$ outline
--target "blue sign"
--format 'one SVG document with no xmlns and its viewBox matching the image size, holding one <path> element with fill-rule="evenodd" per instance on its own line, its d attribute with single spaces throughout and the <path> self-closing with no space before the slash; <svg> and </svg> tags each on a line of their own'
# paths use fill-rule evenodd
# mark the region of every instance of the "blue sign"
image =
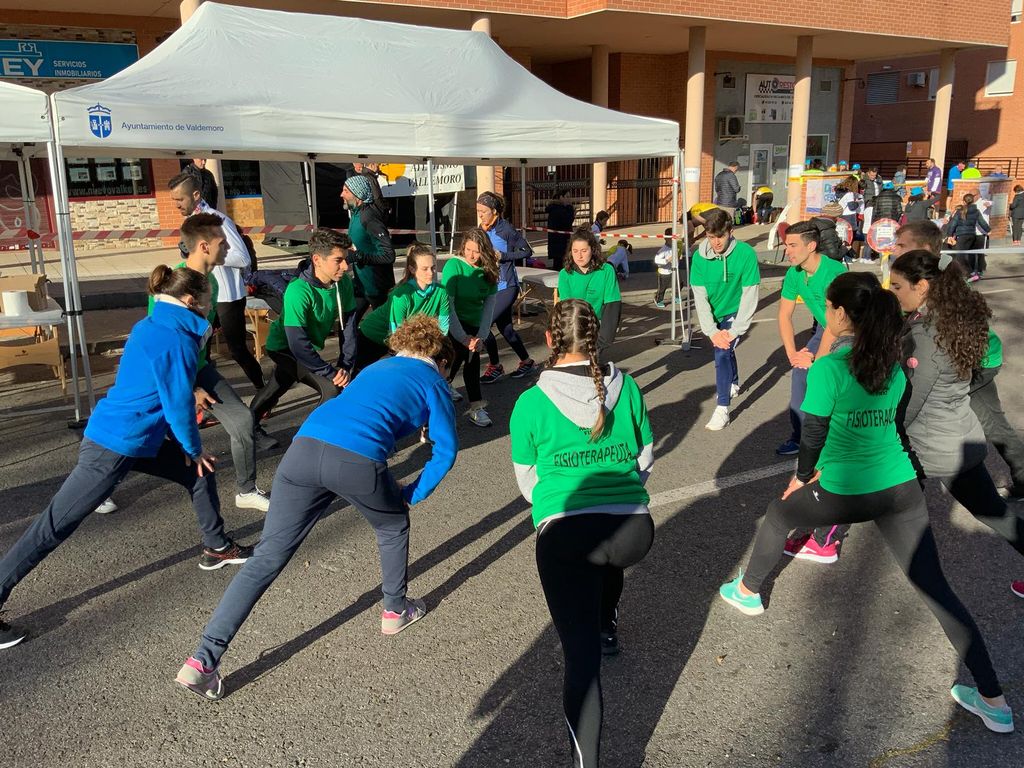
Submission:
<svg viewBox="0 0 1024 768">
<path fill-rule="evenodd" d="M 132 44 L 67 41 L 0 39 L 0 77 L 32 79 L 103 79 L 115 74 L 138 60 L 138 47 Z"/>
</svg>

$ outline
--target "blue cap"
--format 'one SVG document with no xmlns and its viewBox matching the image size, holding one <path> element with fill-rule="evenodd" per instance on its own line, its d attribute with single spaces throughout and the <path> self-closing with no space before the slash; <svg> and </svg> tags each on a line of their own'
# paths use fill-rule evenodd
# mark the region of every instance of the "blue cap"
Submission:
<svg viewBox="0 0 1024 768">
<path fill-rule="evenodd" d="M 859 170 L 861 169 L 861 165 L 858 163 L 854 163 L 852 167 L 852 170 Z"/>
<path fill-rule="evenodd" d="M 923 195 L 924 191 L 924 189 L 920 187 L 915 187 L 911 189 L 911 194 L 912 196 Z"/>
<path fill-rule="evenodd" d="M 894 189 L 893 183 L 891 181 L 887 181 L 883 183 L 883 189 L 888 190 Z"/>
<path fill-rule="evenodd" d="M 840 160 L 839 163 L 841 165 L 848 165 L 848 162 L 845 160 Z"/>
</svg>

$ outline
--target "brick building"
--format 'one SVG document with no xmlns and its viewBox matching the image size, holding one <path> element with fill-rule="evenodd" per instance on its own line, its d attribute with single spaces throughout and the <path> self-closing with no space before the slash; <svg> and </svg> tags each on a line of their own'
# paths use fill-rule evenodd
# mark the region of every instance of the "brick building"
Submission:
<svg viewBox="0 0 1024 768">
<path fill-rule="evenodd" d="M 937 24 L 921 33 L 917 18 L 943 19 L 949 8 L 937 0 L 921 0 L 912 19 L 879 0 L 864 0 L 856 13 L 837 14 L 835 5 L 818 0 L 795 0 L 772 9 L 772 24 L 764 23 L 764 8 L 752 4 L 712 7 L 689 0 L 498 0 L 489 2 L 442 0 L 351 2 L 343 0 L 281 0 L 272 4 L 277 9 L 345 15 L 439 27 L 476 29 L 495 38 L 511 57 L 555 88 L 574 97 L 631 113 L 678 120 L 685 148 L 684 174 L 689 202 L 710 199 L 713 176 L 732 160 L 740 164 L 741 195 L 750 200 L 752 188 L 768 183 L 781 204 L 795 169 L 816 156 L 827 164 L 849 157 L 858 128 L 854 107 L 863 96 L 857 58 L 931 56 L 951 48 L 986 46 L 981 55 L 999 59 L 1010 37 L 1003 2 L 984 0 L 972 7 L 971 29 L 948 30 Z M 0 77 L 49 92 L 90 81 L 98 71 L 86 68 L 71 78 L 28 76 L 25 68 L 4 58 L 26 41 L 46 46 L 69 41 L 134 45 L 141 57 L 161 42 L 198 6 L 200 0 L 186 0 L 181 4 L 126 0 L 118 5 L 122 15 L 83 13 L 75 0 L 0 0 Z M 134 158 L 67 159 L 74 229 L 176 226 L 180 218 L 170 205 L 165 183 L 179 168 L 175 161 Z M 622 163 L 528 169 L 530 216 L 535 216 L 554 187 L 568 190 L 588 213 L 603 207 L 611 212 L 614 225 L 668 220 L 671 207 L 671 162 L 639 157 Z M 261 225 L 263 216 L 258 162 L 221 163 L 222 207 L 241 224 Z M 938 98 L 922 108 L 919 119 L 927 136 L 946 130 L 945 120 L 931 118 L 948 100 L 948 89 L 937 88 Z M 518 169 L 477 168 L 478 185 L 516 188 Z M 40 164 L 36 177 L 46 203 L 45 171 Z M 919 126 L 904 124 L 891 128 L 908 134 Z M 518 221 L 518 194 L 509 194 Z M 0 218 L 8 215 L 0 192 Z M 10 173 L 0 164 L 0 179 Z"/>
<path fill-rule="evenodd" d="M 957 160 L 977 159 L 983 172 L 1000 171 L 1017 179 L 1024 178 L 1021 162 L 1024 151 L 1024 87 L 1015 85 L 1020 81 L 1017 64 L 1024 55 L 1024 27 L 1021 23 L 1024 1 L 1015 0 L 1000 25 L 1009 38 L 1007 48 L 979 48 L 958 50 L 954 57 L 953 96 L 945 154 L 947 167 Z M 940 148 L 932 146 L 930 128 L 940 64 L 938 55 L 878 59 L 857 64 L 858 87 L 855 97 L 852 158 L 866 162 L 881 162 L 884 170 L 899 162 L 909 162 L 911 171 Z"/>
</svg>

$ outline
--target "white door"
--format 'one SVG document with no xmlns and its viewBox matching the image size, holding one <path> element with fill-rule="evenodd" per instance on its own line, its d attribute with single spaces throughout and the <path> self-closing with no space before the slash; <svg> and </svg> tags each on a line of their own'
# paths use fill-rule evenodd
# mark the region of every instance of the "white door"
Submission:
<svg viewBox="0 0 1024 768">
<path fill-rule="evenodd" d="M 750 186 L 747 192 L 748 205 L 754 206 L 756 199 L 755 191 L 762 186 L 771 186 L 773 178 L 773 160 L 774 144 L 751 144 L 750 149 L 749 174 Z"/>
</svg>

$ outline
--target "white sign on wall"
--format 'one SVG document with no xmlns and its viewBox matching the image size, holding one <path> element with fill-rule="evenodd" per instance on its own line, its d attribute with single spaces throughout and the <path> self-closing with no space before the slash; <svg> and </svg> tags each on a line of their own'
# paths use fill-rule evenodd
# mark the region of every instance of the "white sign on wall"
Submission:
<svg viewBox="0 0 1024 768">
<path fill-rule="evenodd" d="M 383 163 L 379 166 L 378 177 L 382 194 L 386 198 L 424 195 L 428 194 L 427 164 L 407 164 Z M 465 191 L 465 168 L 461 165 L 435 165 L 433 171 L 433 185 L 435 194 L 458 192 Z"/>
<path fill-rule="evenodd" d="M 745 118 L 747 123 L 791 123 L 793 112 L 793 98 L 795 78 L 791 75 L 765 74 L 747 74 L 746 79 L 745 104 Z"/>
</svg>

